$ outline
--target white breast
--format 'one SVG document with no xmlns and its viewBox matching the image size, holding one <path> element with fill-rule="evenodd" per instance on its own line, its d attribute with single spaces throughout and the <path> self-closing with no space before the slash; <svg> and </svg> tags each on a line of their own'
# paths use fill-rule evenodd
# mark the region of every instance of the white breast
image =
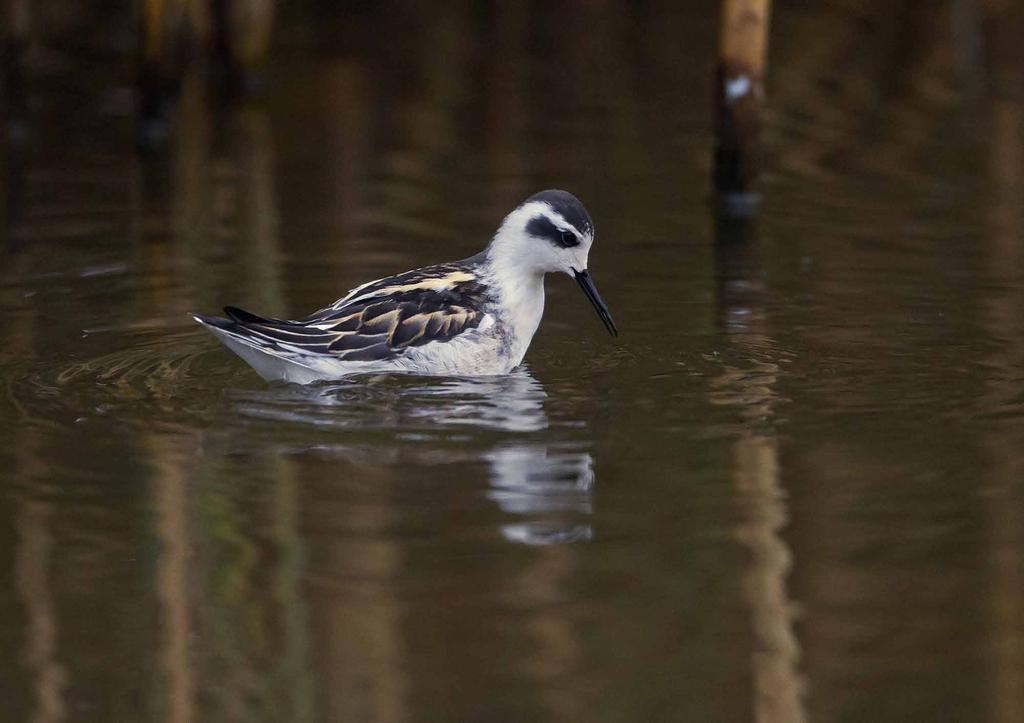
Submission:
<svg viewBox="0 0 1024 723">
<path fill-rule="evenodd" d="M 542 273 L 526 272 L 520 268 L 503 264 L 491 264 L 484 273 L 488 283 L 493 288 L 496 303 L 494 312 L 498 317 L 497 333 L 503 337 L 504 353 L 508 361 L 510 370 L 521 363 L 543 316 L 544 306 L 544 277 Z"/>
</svg>

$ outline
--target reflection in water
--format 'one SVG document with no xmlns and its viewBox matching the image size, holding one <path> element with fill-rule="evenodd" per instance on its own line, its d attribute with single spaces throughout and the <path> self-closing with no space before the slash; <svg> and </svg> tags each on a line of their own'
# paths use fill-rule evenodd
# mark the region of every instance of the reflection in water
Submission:
<svg viewBox="0 0 1024 723">
<path fill-rule="evenodd" d="M 737 538 L 749 548 L 753 560 L 745 576 L 745 588 L 751 611 L 755 645 L 752 655 L 755 695 L 753 703 L 755 719 L 761 723 L 799 723 L 806 719 L 803 701 L 803 679 L 798 669 L 800 647 L 793 629 L 795 611 L 785 584 L 792 566 L 792 553 L 780 534 L 789 520 L 780 472 L 778 442 L 774 434 L 756 431 L 770 424 L 778 399 L 774 388 L 780 371 L 777 363 L 772 360 L 774 344 L 768 336 L 761 265 L 757 259 L 758 245 L 753 219 L 720 216 L 716 217 L 716 248 L 719 319 L 722 331 L 736 348 L 760 359 L 751 359 L 749 369 L 726 368 L 713 384 L 712 402 L 737 406 L 752 430 L 744 431 L 735 443 L 733 478 L 746 518 L 737 528 Z"/>
<path fill-rule="evenodd" d="M 155 486 L 154 495 L 158 521 L 158 534 L 161 546 L 158 570 L 158 592 L 161 604 L 162 672 L 166 679 L 168 723 L 184 723 L 193 717 L 194 695 L 193 669 L 189 657 L 190 619 L 188 561 L 190 556 L 187 499 L 187 470 L 183 468 L 181 454 L 169 447 L 172 440 L 152 434 L 149 441 L 154 468 Z"/>
<path fill-rule="evenodd" d="M 54 584 L 55 572 L 62 561 L 54 551 L 54 504 L 49 500 L 34 497 L 35 486 L 45 470 L 45 462 L 40 452 L 42 444 L 40 429 L 24 423 L 8 431 L 6 441 L 12 454 L 12 474 L 7 486 L 0 484 L 0 492 L 8 494 L 12 504 L 11 516 L 16 534 L 12 570 L 13 585 L 24 610 L 24 647 L 20 657 L 31 678 L 31 723 L 56 723 L 66 718 L 67 708 L 64 697 L 69 683 L 67 671 L 58 654 L 60 641 L 59 600 Z M 8 327 L 7 345 L 19 351 L 31 349 L 35 341 L 36 329 L 24 315 Z M 24 270 L 28 257 L 23 257 L 20 263 L 8 265 L 8 271 L 14 273 Z M 8 701 L 7 706 L 14 707 L 14 701 Z"/>
<path fill-rule="evenodd" d="M 786 581 L 792 567 L 792 553 L 780 534 L 788 522 L 785 494 L 780 483 L 777 440 L 767 436 L 751 435 L 736 441 L 734 481 L 745 507 L 748 520 L 737 528 L 737 537 L 751 550 L 752 562 L 745 580 L 745 589 L 751 606 L 755 648 L 753 658 L 756 720 L 766 723 L 799 723 L 806 719 L 803 703 L 804 683 L 799 671 L 800 647 L 793 628 L 796 609 L 788 591 Z"/>
<path fill-rule="evenodd" d="M 522 444 L 499 447 L 484 454 L 491 466 L 491 491 L 488 495 L 506 513 L 535 519 L 531 521 L 502 525 L 502 533 L 507 540 L 529 544 L 555 544 L 593 539 L 591 524 L 567 524 L 558 517 L 589 517 L 593 510 L 592 491 L 594 483 L 593 460 L 589 453 L 555 449 L 543 444 Z"/>
<path fill-rule="evenodd" d="M 531 432 L 546 429 L 549 424 L 542 405 L 546 395 L 540 384 L 524 366 L 503 377 L 472 379 L 449 379 L 440 384 L 425 387 L 421 392 L 435 404 L 418 406 L 412 410 L 415 417 L 446 425 L 468 425 L 477 427 L 498 429 L 511 432 Z"/>
<path fill-rule="evenodd" d="M 14 573 L 17 589 L 23 601 L 27 615 L 27 627 L 25 634 L 27 645 L 24 655 L 24 663 L 32 673 L 36 705 L 35 711 L 31 719 L 32 723 L 52 723 L 65 719 L 66 709 L 63 697 L 67 684 L 66 672 L 57 659 L 58 639 L 58 627 L 54 596 L 49 576 L 53 539 L 48 528 L 50 523 L 48 505 L 38 501 L 26 501 L 20 512 L 17 525 L 20 538 Z"/>
<path fill-rule="evenodd" d="M 502 526 L 502 534 L 511 541 L 533 544 L 552 544 L 592 539 L 591 525 L 578 523 L 579 515 L 591 515 L 594 476 L 592 455 L 571 446 L 539 441 L 521 442 L 504 439 L 489 450 L 462 452 L 455 448 L 442 454 L 425 442 L 447 439 L 453 433 L 478 435 L 488 430 L 512 433 L 540 432 L 550 427 L 543 405 L 546 395 L 541 384 L 523 367 L 506 376 L 489 378 L 431 378 L 395 376 L 361 377 L 313 386 L 280 385 L 236 395 L 238 413 L 260 419 L 331 429 L 368 430 L 399 430 L 395 444 L 329 442 L 316 446 L 319 451 L 367 466 L 378 466 L 416 458 L 418 464 L 445 461 L 484 459 L 490 466 L 491 491 L 486 494 L 505 512 L 530 519 Z"/>
<path fill-rule="evenodd" d="M 235 395 L 238 413 L 251 417 L 331 428 L 398 429 L 406 439 L 422 435 L 447 434 L 447 428 L 460 427 L 518 432 L 541 431 L 549 425 L 542 406 L 546 395 L 538 381 L 523 367 L 506 376 L 476 378 L 436 378 L 395 375 L 355 377 L 336 382 L 308 385 L 277 385 L 254 391 L 239 392 Z"/>
<path fill-rule="evenodd" d="M 63 696 L 68 683 L 66 672 L 58 659 L 58 620 L 55 598 L 51 579 L 53 538 L 50 505 L 46 502 L 25 497 L 21 501 L 16 519 L 19 542 L 15 558 L 14 581 L 27 615 L 26 644 L 23 661 L 33 677 L 35 707 L 31 723 L 53 723 L 64 720 L 67 712 Z M 29 475 L 36 466 L 33 462 L 35 452 L 32 440 L 22 438 L 17 469 L 24 475 Z"/>
<path fill-rule="evenodd" d="M 302 544 L 297 533 L 296 490 L 288 459 L 275 454 L 265 456 L 261 474 L 252 477 L 245 498 L 223 485 L 224 470 L 196 454 L 201 448 L 200 437 L 151 434 L 146 436 L 153 475 L 153 496 L 160 549 L 156 574 L 161 613 L 160 658 L 164 698 L 160 705 L 170 723 L 195 719 L 202 711 L 217 720 L 266 716 L 281 720 L 304 721 L 313 720 L 313 690 L 309 666 L 308 621 L 299 587 L 303 561 Z"/>
<path fill-rule="evenodd" d="M 1024 461 L 1019 453 L 1024 447 L 1024 434 L 1007 411 L 1024 407 L 1024 379 L 1019 371 L 1024 367 L 1024 259 L 1020 235 L 1024 222 L 1020 199 L 1024 196 L 1024 105 L 1017 91 L 1024 80 L 1024 72 L 1018 62 L 1005 87 L 997 87 L 999 95 L 992 110 L 992 132 L 995 139 L 989 164 L 992 189 L 990 219 L 991 234 L 989 268 L 991 291 L 985 305 L 985 321 L 993 338 L 1003 340 L 986 361 L 995 374 L 981 398 L 979 413 L 997 421 L 984 444 L 990 472 L 986 500 L 990 586 L 989 614 L 991 662 L 990 698 L 994 723 L 1018 723 L 1024 720 L 1024 525 L 1020 513 L 1024 499 L 1020 483 L 1024 476 Z M 1004 27 L 997 36 L 997 51 L 1019 57 L 1019 35 Z"/>
</svg>

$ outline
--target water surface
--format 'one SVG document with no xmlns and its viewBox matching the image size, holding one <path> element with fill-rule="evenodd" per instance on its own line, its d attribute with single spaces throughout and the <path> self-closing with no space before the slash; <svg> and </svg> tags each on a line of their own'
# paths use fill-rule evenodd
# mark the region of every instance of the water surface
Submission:
<svg viewBox="0 0 1024 723">
<path fill-rule="evenodd" d="M 864 2 L 776 10 L 762 211 L 749 223 L 716 219 L 708 203 L 710 61 L 717 4 L 581 5 L 542 12 L 512 3 L 487 13 L 457 4 L 427 16 L 411 8 L 349 16 L 295 9 L 285 19 L 265 100 L 219 107 L 194 80 L 185 86 L 175 132 L 162 153 L 136 155 L 129 114 L 99 60 L 75 96 L 57 94 L 43 72 L 32 142 L 4 156 L 3 246 L 0 260 L 0 543 L 0 693 L 7 720 L 568 721 L 1023 721 L 1024 711 L 1024 107 L 994 82 L 968 94 L 971 72 L 944 13 L 914 20 Z M 229 303 L 273 315 L 308 313 L 369 278 L 479 251 L 503 215 L 531 192 L 553 186 L 571 189 L 587 203 L 598 229 L 591 270 L 623 333 L 611 340 L 569 278 L 549 278 L 546 316 L 522 369 L 500 380 L 363 377 L 307 387 L 266 384 L 187 317 Z"/>
</svg>

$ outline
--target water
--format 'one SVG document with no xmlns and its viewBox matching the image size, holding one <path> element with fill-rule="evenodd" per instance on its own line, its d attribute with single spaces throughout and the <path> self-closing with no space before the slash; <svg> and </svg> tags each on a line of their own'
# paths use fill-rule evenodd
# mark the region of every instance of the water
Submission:
<svg viewBox="0 0 1024 723">
<path fill-rule="evenodd" d="M 353 18 L 298 8 L 286 16 L 265 102 L 217 108 L 194 82 L 185 87 L 176 134 L 163 154 L 136 156 L 123 90 L 111 89 L 108 55 L 67 90 L 60 62 L 39 81 L 33 144 L 5 156 L 0 347 L 0 689 L 6 721 L 354 720 L 1024 721 L 1024 181 L 1024 106 L 965 55 L 945 12 L 914 20 L 867 3 L 776 9 L 763 209 L 754 223 L 717 221 L 707 205 L 709 70 L 716 5 L 710 1 L 682 9 L 588 4 L 542 13 L 512 4 L 484 13 L 457 4 L 426 17 L 407 7 L 390 15 L 368 8 Z M 274 315 L 309 312 L 372 277 L 477 252 L 505 212 L 534 190 L 568 187 L 586 202 L 599 229 L 591 270 L 623 333 L 612 341 L 569 278 L 549 278 L 547 314 L 522 369 L 504 379 L 361 378 L 308 387 L 267 385 L 187 317 L 230 303 Z"/>
</svg>

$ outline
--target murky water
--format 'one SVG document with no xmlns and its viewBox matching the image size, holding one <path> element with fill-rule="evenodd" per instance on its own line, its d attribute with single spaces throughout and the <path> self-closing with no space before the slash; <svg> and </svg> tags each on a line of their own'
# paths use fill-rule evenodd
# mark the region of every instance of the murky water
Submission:
<svg viewBox="0 0 1024 723">
<path fill-rule="evenodd" d="M 1024 105 L 996 81 L 973 65 L 945 13 L 894 17 L 881 2 L 776 10 L 764 208 L 754 223 L 716 221 L 708 206 L 709 81 L 716 3 L 681 8 L 655 3 L 641 12 L 588 2 L 543 12 L 505 3 L 501 9 L 296 16 L 287 20 L 265 101 L 217 110 L 194 83 L 185 88 L 176 134 L 163 154 L 136 156 L 126 105 L 98 79 L 69 100 L 42 82 L 33 144 L 4 158 L 4 240 L 0 278 L 0 696 L 7 720 L 556 721 L 1024 721 Z M 309 312 L 370 277 L 477 252 L 505 212 L 533 191 L 554 185 L 571 189 L 586 202 L 599 228 L 591 269 L 623 333 L 611 341 L 569 278 L 549 278 L 547 314 L 523 369 L 503 379 L 363 378 L 307 387 L 267 385 L 186 316 L 230 303 L 276 315 Z"/>
</svg>

